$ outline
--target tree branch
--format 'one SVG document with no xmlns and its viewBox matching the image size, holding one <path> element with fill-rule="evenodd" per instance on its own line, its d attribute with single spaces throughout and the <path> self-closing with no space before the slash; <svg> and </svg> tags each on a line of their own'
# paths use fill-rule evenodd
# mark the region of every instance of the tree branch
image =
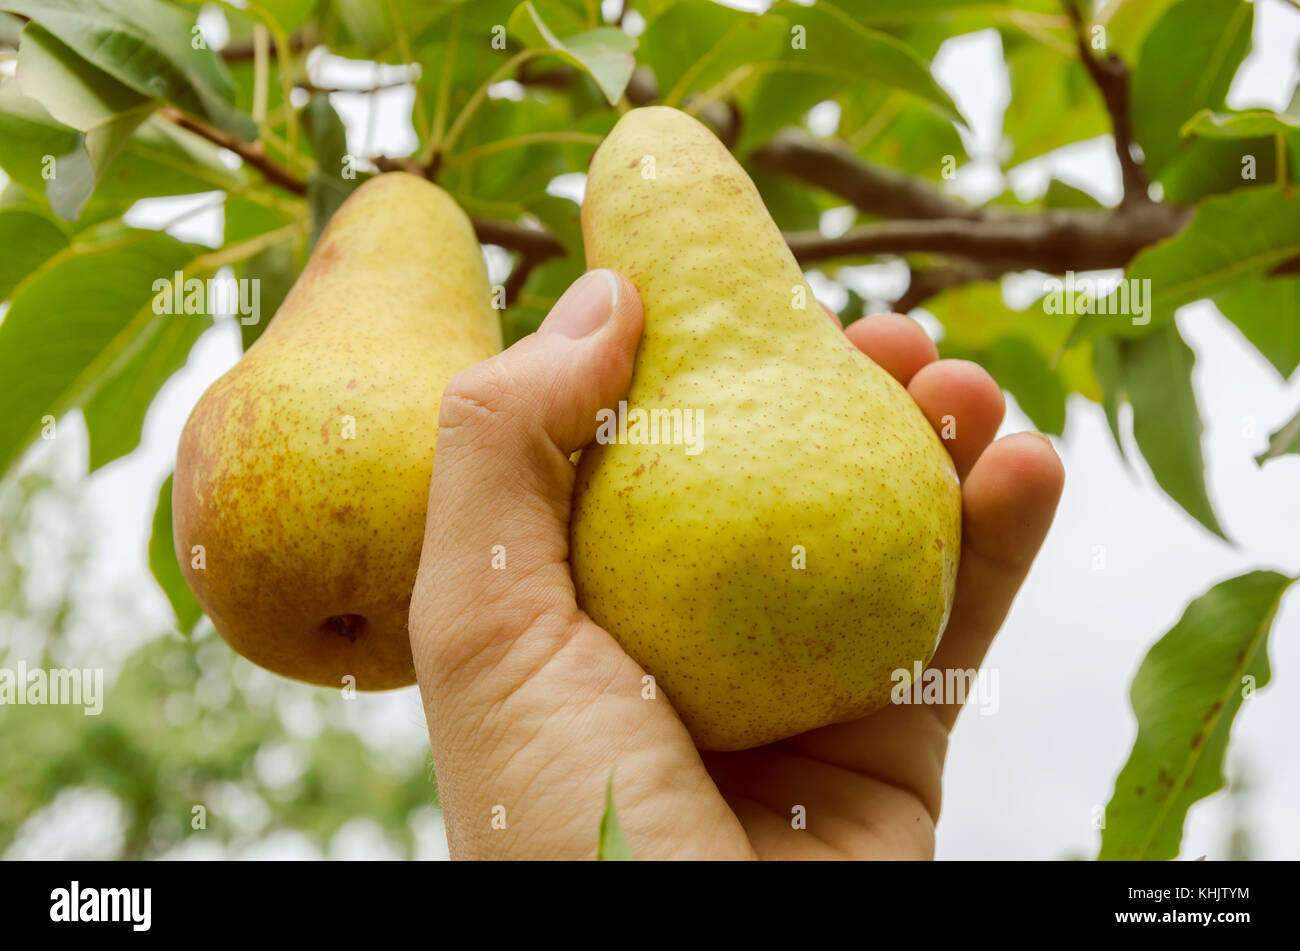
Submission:
<svg viewBox="0 0 1300 951">
<path fill-rule="evenodd" d="M 245 142 L 207 124 L 186 115 L 173 107 L 165 106 L 159 113 L 166 119 L 234 153 L 256 170 L 269 182 L 297 196 L 306 196 L 307 184 L 265 153 L 258 144 Z M 548 232 L 506 221 L 491 219 L 476 219 L 472 222 L 480 242 L 501 246 L 520 253 L 529 263 L 529 268 L 566 252 L 563 245 Z M 429 171 L 413 159 L 378 156 L 371 160 L 381 172 L 402 171 L 429 178 Z"/>
<path fill-rule="evenodd" d="M 306 183 L 297 178 L 290 170 L 267 155 L 259 143 L 248 143 L 203 122 L 188 116 L 171 106 L 163 106 L 160 111 L 162 117 L 237 155 L 246 163 L 257 170 L 267 181 L 299 196 L 306 196 Z"/>
<path fill-rule="evenodd" d="M 806 264 L 845 256 L 923 252 L 951 254 L 998 265 L 1004 272 L 1018 270 L 1039 270 L 1051 273 L 1123 267 L 1140 251 L 1177 233 L 1190 217 L 1191 208 L 1151 203 L 1113 211 L 1050 211 L 1033 214 L 1007 214 L 976 219 L 946 219 L 883 221 L 856 228 L 837 238 L 827 238 L 816 232 L 787 234 L 787 241 L 799 262 Z"/>
<path fill-rule="evenodd" d="M 555 257 L 563 256 L 566 252 L 562 244 L 547 231 L 497 219 L 473 219 L 474 228 L 479 241 L 485 244 L 493 244 L 518 252 L 538 264 Z"/>
<path fill-rule="evenodd" d="M 961 259 L 955 259 L 949 263 L 926 267 L 912 267 L 909 285 L 905 293 L 894 302 L 893 308 L 896 312 L 905 313 L 943 291 L 954 287 L 986 280 L 994 280 L 1005 274 L 1015 270 L 1015 266 L 1003 261 L 977 262 Z"/>
<path fill-rule="evenodd" d="M 866 164 L 852 153 L 785 136 L 755 152 L 756 161 L 844 197 L 864 212 L 897 219 L 868 224 L 831 239 L 817 232 L 789 233 L 784 236 L 796 259 L 804 266 L 842 258 L 927 252 L 952 256 L 959 259 L 940 267 L 918 269 L 900 304 L 913 305 L 948 287 L 1016 271 L 1039 270 L 1051 273 L 1123 267 L 1140 251 L 1179 232 L 1191 215 L 1190 208 L 1148 201 L 1124 205 L 1109 211 L 1061 210 L 1032 213 L 976 208 L 941 193 L 927 182 Z M 474 219 L 475 232 L 481 243 L 498 245 L 520 255 L 507 286 L 508 294 L 516 295 L 533 268 L 567 251 L 548 231 L 503 220 Z M 244 142 L 168 106 L 162 109 L 164 117 L 237 154 L 268 181 L 296 195 L 306 195 L 306 184 L 255 144 Z M 433 179 L 433 172 L 412 158 L 373 157 L 372 161 L 381 172 L 401 170 Z"/>
<path fill-rule="evenodd" d="M 1029 213 L 997 208 L 977 208 L 944 194 L 927 181 L 871 165 L 843 147 L 819 144 L 802 134 L 782 133 L 752 154 L 753 163 L 834 193 L 868 215 L 891 219 L 857 228 L 832 239 L 815 232 L 786 234 L 787 243 L 803 266 L 834 259 L 884 254 L 937 253 L 958 259 L 939 267 L 916 269 L 911 287 L 898 304 L 912 306 L 949 287 L 1023 270 L 1040 270 L 1051 273 L 1124 267 L 1140 251 L 1177 233 L 1191 217 L 1189 208 L 1150 201 L 1143 186 L 1139 197 L 1107 211 L 1061 210 Z"/>
<path fill-rule="evenodd" d="M 887 218 L 930 219 L 973 219 L 981 217 L 981 211 L 944 194 L 925 181 L 866 163 L 849 151 L 817 143 L 799 134 L 781 133 L 751 154 L 750 159 L 760 167 L 790 176 L 839 196 L 866 214 Z"/>
<path fill-rule="evenodd" d="M 1148 181 L 1144 170 L 1134 156 L 1134 142 L 1131 129 L 1128 67 L 1118 55 L 1111 53 L 1104 60 L 1094 56 L 1089 43 L 1087 27 L 1081 9 L 1070 0 L 1062 0 L 1074 28 L 1076 44 L 1081 61 L 1093 82 L 1099 89 L 1111 120 L 1115 150 L 1120 165 L 1123 187 L 1122 204 L 1151 203 Z"/>
<path fill-rule="evenodd" d="M 255 56 L 255 44 L 251 41 L 236 43 L 229 43 L 218 52 L 226 63 L 237 63 L 251 61 Z M 290 53 L 297 53 L 313 46 L 318 42 L 316 38 L 295 32 L 288 37 L 288 45 Z M 279 55 L 275 45 L 271 44 L 269 51 L 270 56 L 274 57 Z"/>
</svg>

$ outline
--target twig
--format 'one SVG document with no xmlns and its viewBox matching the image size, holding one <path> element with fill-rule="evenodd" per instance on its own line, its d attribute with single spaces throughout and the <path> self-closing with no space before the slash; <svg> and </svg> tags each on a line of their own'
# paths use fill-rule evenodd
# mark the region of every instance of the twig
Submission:
<svg viewBox="0 0 1300 951">
<path fill-rule="evenodd" d="M 895 218 L 856 228 L 834 239 L 815 232 L 785 234 L 788 245 L 801 265 L 844 258 L 924 252 L 946 255 L 959 259 L 942 267 L 921 269 L 900 303 L 913 305 L 942 289 L 1015 271 L 1039 270 L 1051 273 L 1124 267 L 1138 252 L 1177 233 L 1191 217 L 1190 208 L 1147 201 L 1106 211 L 1068 210 L 1027 213 L 975 208 L 939 192 L 926 182 L 869 165 L 853 155 L 811 143 L 780 138 L 756 153 L 755 161 L 841 195 L 866 213 Z M 515 296 L 534 267 L 567 251 L 548 231 L 498 219 L 473 220 L 478 240 L 516 252 L 521 256 L 506 287 Z M 246 143 L 168 106 L 162 109 L 164 117 L 235 153 L 270 182 L 298 196 L 306 195 L 306 184 L 255 144 Z M 414 159 L 379 156 L 371 160 L 380 171 L 405 171 L 432 179 L 433 170 Z"/>
<path fill-rule="evenodd" d="M 236 63 L 254 60 L 256 53 L 256 47 L 253 41 L 231 43 L 221 49 L 218 53 L 226 63 Z M 315 45 L 318 41 L 314 38 L 300 33 L 293 33 L 287 37 L 287 48 L 289 52 L 296 53 Z M 279 48 L 272 48 L 272 56 L 278 56 Z"/>
<path fill-rule="evenodd" d="M 464 164 L 471 163 L 489 155 L 529 145 L 544 144 L 569 143 L 597 146 L 601 143 L 602 137 L 595 134 L 571 131 L 529 133 L 497 140 L 459 153 L 445 162 L 441 168 L 445 172 Z"/>
<path fill-rule="evenodd" d="M 539 51 L 526 49 L 514 55 L 485 80 L 471 95 L 459 112 L 446 134 L 431 157 L 429 164 L 435 168 L 440 159 L 451 152 L 466 127 L 488 95 L 489 89 L 497 83 L 511 77 L 519 66 L 538 55 Z"/>
<path fill-rule="evenodd" d="M 515 305 L 531 273 L 540 261 L 525 255 L 521 255 L 504 283 L 505 305 L 509 307 Z"/>
<path fill-rule="evenodd" d="M 259 143 L 248 143 L 203 122 L 188 116 L 171 106 L 163 106 L 160 112 L 162 117 L 232 152 L 260 173 L 267 181 L 296 195 L 306 196 L 306 183 L 297 178 L 286 168 L 267 155 Z"/>
<path fill-rule="evenodd" d="M 895 312 L 906 313 L 923 302 L 947 289 L 984 280 L 994 280 L 1004 274 L 1015 270 L 1014 264 L 1003 261 L 977 262 L 955 258 L 951 263 L 925 267 L 912 267 L 910 282 L 906 292 L 893 303 Z"/>
<path fill-rule="evenodd" d="M 266 154 L 257 144 L 245 142 L 207 124 L 185 115 L 173 107 L 166 106 L 160 111 L 163 117 L 234 153 L 255 169 L 269 182 L 297 196 L 306 196 L 307 184 Z M 563 245 L 548 232 L 506 221 L 490 219 L 475 219 L 473 223 L 478 239 L 484 243 L 495 244 L 517 252 L 529 259 L 532 266 L 566 253 Z M 402 171 L 428 177 L 428 170 L 412 158 L 395 158 L 379 156 L 371 160 L 381 172 Z"/>
<path fill-rule="evenodd" d="M 533 264 L 538 264 L 555 257 L 562 256 L 566 253 L 562 244 L 549 232 L 497 219 L 473 219 L 473 225 L 479 241 L 485 244 L 492 244 L 516 251 L 533 260 Z"/>
<path fill-rule="evenodd" d="M 927 182 L 867 163 L 846 150 L 816 143 L 799 134 L 781 133 L 751 155 L 752 162 L 764 168 L 782 173 L 837 195 L 865 213 L 886 218 L 930 219 L 979 218 L 980 210 L 943 194 Z"/>
<path fill-rule="evenodd" d="M 804 264 L 848 256 L 926 252 L 956 255 L 996 266 L 999 273 L 1020 270 L 1039 270 L 1051 273 L 1123 267 L 1140 251 L 1179 232 L 1190 217 L 1191 209 L 1180 206 L 1151 203 L 1111 212 L 1077 211 L 1052 211 L 1035 214 L 1011 214 L 975 219 L 888 220 L 856 228 L 836 238 L 827 238 L 816 232 L 786 234 L 786 240 L 798 260 Z"/>
<path fill-rule="evenodd" d="M 1070 0 L 1062 0 L 1074 28 L 1077 49 L 1082 63 L 1101 94 L 1111 120 L 1115 150 L 1120 166 L 1123 185 L 1122 205 L 1151 202 L 1146 174 L 1134 155 L 1129 102 L 1129 69 L 1118 55 L 1111 53 L 1103 60 L 1094 55 L 1089 43 L 1087 25 L 1079 8 Z"/>
<path fill-rule="evenodd" d="M 416 81 L 412 78 L 377 83 L 369 86 L 356 87 L 321 86 L 307 80 L 299 81 L 294 84 L 296 88 L 302 89 L 310 93 L 329 94 L 337 93 L 348 94 L 361 94 L 365 95 L 377 93 L 385 90 L 410 86 Z"/>
</svg>

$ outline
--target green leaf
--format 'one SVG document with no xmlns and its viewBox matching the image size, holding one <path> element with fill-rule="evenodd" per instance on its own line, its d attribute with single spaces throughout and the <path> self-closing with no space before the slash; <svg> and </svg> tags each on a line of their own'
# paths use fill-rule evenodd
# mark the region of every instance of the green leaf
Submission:
<svg viewBox="0 0 1300 951">
<path fill-rule="evenodd" d="M 256 124 L 232 108 L 233 84 L 219 56 L 204 45 L 196 49 L 193 40 L 197 30 L 195 14 L 161 0 L 0 0 L 0 8 L 27 15 L 95 66 L 144 96 L 171 102 L 184 111 L 207 120 L 239 138 L 252 139 L 257 135 Z"/>
<path fill-rule="evenodd" d="M 18 283 L 52 256 L 68 246 L 68 238 L 57 224 L 37 211 L 18 206 L 0 208 L 0 246 L 6 250 L 0 258 L 0 301 L 5 300 Z"/>
<path fill-rule="evenodd" d="M 949 157 L 959 166 L 969 158 L 956 123 L 928 103 L 910 94 L 875 83 L 860 83 L 854 90 L 836 97 L 842 107 L 838 137 L 866 160 L 937 181 L 942 178 Z"/>
<path fill-rule="evenodd" d="M 765 206 L 780 229 L 788 231 L 810 231 L 818 229 L 823 211 L 839 202 L 834 197 L 818 189 L 811 189 L 785 176 L 768 171 L 760 167 L 747 166 L 746 170 L 761 194 Z"/>
<path fill-rule="evenodd" d="M 1012 167 L 1061 147 L 1106 133 L 1111 129 L 1109 119 L 1094 84 L 1075 55 L 1066 55 L 1056 49 L 1031 40 L 1015 41 L 1005 35 L 1006 58 L 1011 84 L 1011 97 L 1003 118 L 1004 133 L 1013 145 L 1005 166 Z"/>
<path fill-rule="evenodd" d="M 529 92 L 519 101 L 501 99 L 478 111 L 466 128 L 457 152 L 441 177 L 447 189 L 460 198 L 500 204 L 527 204 L 545 196 L 548 184 L 559 174 L 586 171 L 589 156 L 596 147 L 594 143 L 528 141 L 521 145 L 520 137 L 555 133 L 590 133 L 595 137 L 608 133 L 618 114 L 607 106 L 597 110 L 576 120 L 570 98 L 550 91 Z M 484 148 L 490 150 L 499 145 L 505 146 L 494 151 L 473 153 Z"/>
<path fill-rule="evenodd" d="M 1231 728 L 1244 698 L 1269 682 L 1268 637 L 1280 600 L 1293 580 L 1273 571 L 1257 571 L 1222 582 L 1191 603 L 1175 626 L 1151 648 L 1133 680 L 1130 696 L 1139 727 L 1131 754 L 1116 780 L 1113 795 L 1106 809 L 1099 859 L 1163 860 L 1177 857 L 1188 808 L 1223 787 L 1222 766 Z"/>
<path fill-rule="evenodd" d="M 404 61 L 403 38 L 411 50 L 416 62 L 426 63 L 417 50 L 427 32 L 445 29 L 445 19 L 453 10 L 474 7 L 505 7 L 506 12 L 496 11 L 496 23 L 504 23 L 509 10 L 517 0 L 394 0 L 330 0 L 322 18 L 322 39 L 335 54 L 392 63 Z M 291 10 L 280 14 L 286 19 L 298 14 Z M 279 0 L 289 7 L 298 0 Z M 343 27 L 342 31 L 335 29 L 336 23 Z"/>
<path fill-rule="evenodd" d="M 1120 405 L 1128 398 L 1124 390 L 1121 342 L 1112 337 L 1101 337 L 1093 343 L 1093 369 L 1102 394 L 1102 403 L 1109 429 L 1121 458 L 1126 456 L 1122 439 L 1119 412 Z"/>
<path fill-rule="evenodd" d="M 297 278 L 300 267 L 292 245 L 287 242 L 271 246 L 234 265 L 237 278 L 257 282 L 260 319 L 255 322 L 240 321 L 241 342 L 245 352 L 255 342 L 273 318 Z M 224 242 L 227 246 L 275 231 L 292 222 L 283 212 L 244 199 L 230 198 L 224 204 L 225 218 Z"/>
<path fill-rule="evenodd" d="M 236 274 L 241 279 L 258 282 L 260 319 L 255 322 L 240 321 L 241 343 L 244 351 L 248 350 L 264 331 L 280 308 L 296 280 L 300 271 L 291 246 L 286 243 L 267 248 L 250 257 L 236 268 Z"/>
<path fill-rule="evenodd" d="M 318 163 L 309 176 L 307 198 L 312 217 L 312 246 L 318 240 L 329 220 L 346 199 L 368 176 L 351 171 L 353 177 L 346 178 L 344 159 L 347 154 L 346 129 L 326 95 L 314 94 L 302 118 L 309 136 Z"/>
<path fill-rule="evenodd" d="M 986 20 L 992 16 L 1031 12 L 1056 14 L 1060 12 L 1059 3 L 1054 0 L 946 0 L 909 0 L 905 4 L 895 0 L 837 0 L 837 3 L 861 22 L 879 25 L 895 25 L 926 21 L 949 22 L 958 13 L 975 12 Z"/>
<path fill-rule="evenodd" d="M 526 207 L 550 233 L 558 239 L 569 255 L 581 260 L 584 252 L 580 215 L 580 205 L 568 198 L 558 196 L 544 195 L 528 203 Z"/>
<path fill-rule="evenodd" d="M 1144 337 L 1123 343 L 1123 385 L 1133 409 L 1134 439 L 1162 490 L 1211 532 L 1226 539 L 1218 522 L 1208 495 L 1201 444 L 1202 425 L 1191 380 L 1194 355 L 1172 322 Z"/>
<path fill-rule="evenodd" d="M 991 372 L 996 380 L 1010 392 L 1039 431 L 1059 436 L 1063 434 L 1066 416 L 1066 393 L 1061 381 L 1031 342 L 1019 337 L 1005 337 L 993 342 L 985 358 L 985 368 Z"/>
<path fill-rule="evenodd" d="M 644 34 L 638 58 L 654 76 L 654 83 L 665 104 L 696 110 L 711 102 L 734 102 L 744 120 L 740 125 L 739 149 L 746 151 L 766 141 L 783 126 L 797 124 L 809 108 L 832 94 L 829 77 L 802 73 L 793 84 L 784 64 L 789 54 L 789 25 L 785 18 L 774 12 L 758 16 L 699 0 L 689 0 L 672 6 L 651 21 Z"/>
<path fill-rule="evenodd" d="M 286 34 L 302 26 L 312 15 L 320 4 L 320 0 L 258 0 L 258 7 L 266 12 Z M 222 11 L 229 18 L 234 10 L 226 9 Z M 391 8 L 392 4 L 386 0 L 383 5 Z"/>
<path fill-rule="evenodd" d="M 529 49 L 550 51 L 566 61 L 586 71 L 592 76 L 612 106 L 621 98 L 635 66 L 634 52 L 638 42 L 618 27 L 598 27 L 559 38 L 539 11 L 537 4 L 528 0 L 514 10 L 507 25 L 507 32 Z"/>
<path fill-rule="evenodd" d="M 923 305 L 941 322 L 945 332 L 940 344 L 941 352 L 991 364 L 1010 363 L 1003 374 L 993 373 L 1000 383 L 1009 389 L 1031 418 L 1049 423 L 1052 432 L 1059 432 L 1060 410 L 1056 404 L 1075 391 L 1096 402 L 1102 395 L 1091 370 L 1091 351 L 1071 350 L 1057 357 L 1069 327 L 1037 305 L 1023 311 L 1013 310 L 1005 304 L 999 284 L 984 282 L 946 290 Z M 1045 375 L 1053 375 L 1059 384 L 1053 385 L 1044 382 Z M 1021 368 L 1014 364 L 1026 360 L 1034 365 Z"/>
<path fill-rule="evenodd" d="M 1235 325 L 1261 354 L 1273 365 L 1284 379 L 1289 378 L 1300 364 L 1300 277 L 1280 277 L 1246 284 L 1218 295 L 1214 300 L 1223 315 Z"/>
<path fill-rule="evenodd" d="M 86 132 L 108 124 L 114 117 L 146 105 L 153 106 L 151 99 L 116 81 L 108 74 L 92 65 L 38 24 L 32 22 L 24 29 L 17 61 L 16 79 L 23 94 L 41 103 L 54 119 L 76 130 Z"/>
<path fill-rule="evenodd" d="M 154 577 L 168 599 L 173 609 L 179 630 L 183 633 L 189 633 L 202 616 L 203 612 L 185 580 L 178 562 L 173 539 L 172 496 L 173 475 L 169 475 L 161 487 L 152 523 L 152 530 L 149 542 L 149 564 Z"/>
<path fill-rule="evenodd" d="M 1300 117 L 1265 109 L 1252 109 L 1229 113 L 1216 113 L 1209 109 L 1203 109 L 1184 124 L 1180 131 L 1183 136 L 1193 135 L 1214 138 L 1239 139 L 1292 133 L 1300 130 Z"/>
<path fill-rule="evenodd" d="M 93 193 L 77 221 L 77 229 L 119 215 L 140 198 L 185 194 L 220 189 L 237 192 L 245 187 L 247 173 L 228 169 L 221 160 L 216 146 L 153 115 L 144 121 L 122 146 L 115 160 L 99 170 Z M 69 172 L 65 166 L 60 172 L 56 157 L 68 155 L 81 147 L 81 134 L 54 120 L 41 104 L 20 94 L 15 81 L 0 83 L 0 166 L 30 197 L 48 205 L 47 187 L 57 182 L 46 177 L 52 169 L 59 175 Z"/>
<path fill-rule="evenodd" d="M 0 390 L 0 472 L 6 471 L 37 432 L 45 415 L 57 418 L 73 406 L 83 406 L 106 380 L 127 365 L 141 348 L 148 345 L 159 322 L 178 319 L 153 313 L 154 282 L 195 263 L 196 249 L 164 233 L 118 228 L 100 241 L 73 244 L 55 255 L 19 285 L 0 328 L 0 378 L 7 382 Z"/>
<path fill-rule="evenodd" d="M 181 314 L 157 318 L 146 327 L 132 357 L 103 382 L 82 409 L 89 435 L 89 470 L 93 471 L 133 451 L 139 444 L 146 413 L 160 387 L 184 364 L 193 345 L 212 322 L 209 316 Z"/>
<path fill-rule="evenodd" d="M 40 103 L 54 119 L 84 134 L 78 136 L 74 148 L 66 155 L 53 156 L 46 192 L 52 207 L 64 220 L 76 220 L 94 189 L 97 180 L 141 122 L 153 112 L 155 104 L 93 66 L 34 22 L 25 28 L 18 58 L 18 83 L 23 94 Z"/>
<path fill-rule="evenodd" d="M 1174 0 L 1112 0 L 1103 5 L 1096 20 L 1105 27 L 1108 51 L 1117 55 L 1129 64 L 1137 62 L 1142 43 L 1150 31 Z"/>
<path fill-rule="evenodd" d="M 1056 178 L 1051 178 L 1043 200 L 1045 208 L 1054 209 L 1080 208 L 1099 209 L 1103 207 L 1097 199 L 1087 192 L 1068 184 Z"/>
<path fill-rule="evenodd" d="M 618 821 L 614 805 L 612 775 L 607 782 L 604 811 L 600 824 L 597 861 L 632 861 L 633 857 Z"/>
<path fill-rule="evenodd" d="M 1275 184 L 1278 179 L 1277 144 L 1273 137 L 1232 139 L 1199 138 L 1188 140 L 1184 148 L 1160 174 L 1158 181 L 1167 202 L 1193 205 L 1208 196 Z M 1287 177 L 1289 181 L 1300 167 L 1300 154 L 1293 143 L 1287 160 L 1292 170 Z M 1299 144 L 1300 137 L 1293 137 Z"/>
<path fill-rule="evenodd" d="M 695 61 L 688 46 L 682 59 L 691 87 L 715 98 L 729 93 L 742 81 L 755 76 L 752 95 L 740 98 L 745 121 L 742 149 L 763 143 L 782 127 L 796 123 L 809 108 L 823 100 L 846 99 L 863 90 L 902 91 L 913 115 L 931 116 L 935 125 L 964 121 L 948 93 L 936 82 L 925 60 L 907 44 L 886 33 L 866 27 L 836 5 L 824 1 L 813 7 L 780 1 L 748 28 L 755 34 L 748 38 L 738 28 L 755 18 L 743 15 L 720 37 L 712 26 L 707 34 L 715 43 Z M 690 46 L 699 46 L 706 35 L 694 36 L 703 26 L 692 17 L 690 25 L 678 22 L 671 25 L 691 37 Z M 727 72 L 719 76 L 715 63 L 726 62 Z M 684 7 L 677 6 L 664 19 L 669 19 Z M 652 42 L 647 29 L 647 46 Z"/>
<path fill-rule="evenodd" d="M 1132 80 L 1132 110 L 1134 134 L 1143 151 L 1146 171 L 1155 178 L 1185 145 L 1179 134 L 1184 123 L 1201 109 L 1222 109 L 1231 82 L 1250 45 L 1254 6 L 1241 0 L 1182 0 L 1168 9 L 1145 38 Z"/>
<path fill-rule="evenodd" d="M 551 259 L 532 271 L 518 302 L 510 307 L 504 315 L 503 330 L 505 345 L 509 346 L 537 330 L 542 321 L 561 294 L 582 274 L 584 269 L 582 256 L 568 255 Z"/>
<path fill-rule="evenodd" d="M 1194 301 L 1233 291 L 1250 282 L 1262 279 L 1269 271 L 1300 254 L 1300 195 L 1288 196 L 1284 190 L 1273 187 L 1247 189 L 1207 199 L 1181 233 L 1138 254 L 1124 275 L 1132 287 L 1150 288 L 1141 294 L 1150 310 L 1145 316 L 1148 323 L 1134 323 L 1134 317 L 1123 316 L 1117 292 L 1110 295 L 1107 314 L 1080 316 L 1069 343 L 1109 334 L 1135 338 L 1167 322 L 1178 308 Z M 1151 284 L 1132 284 L 1149 280 Z"/>
<path fill-rule="evenodd" d="M 1300 454 L 1300 412 L 1270 436 L 1269 446 L 1266 451 L 1255 457 L 1257 464 L 1261 465 L 1268 460 L 1287 454 Z"/>
<path fill-rule="evenodd" d="M 394 44 L 395 38 L 394 24 L 389 4 L 383 0 L 334 0 L 334 5 L 342 21 L 355 41 L 367 55 L 375 55 L 388 49 Z"/>
</svg>

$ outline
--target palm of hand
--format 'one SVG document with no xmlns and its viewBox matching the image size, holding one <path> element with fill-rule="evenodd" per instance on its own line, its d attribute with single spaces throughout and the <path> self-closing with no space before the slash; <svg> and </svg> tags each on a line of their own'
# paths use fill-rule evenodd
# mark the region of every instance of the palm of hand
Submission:
<svg viewBox="0 0 1300 951">
<path fill-rule="evenodd" d="M 861 720 L 827 727 L 760 748 L 730 753 L 698 752 L 670 705 L 640 699 L 641 670 L 610 636 L 577 608 L 568 569 L 566 531 L 572 475 L 564 446 L 546 448 L 553 472 L 537 502 L 537 525 L 525 558 L 536 566 L 495 617 L 490 610 L 476 615 L 473 633 L 450 641 L 417 636 L 413 609 L 413 639 L 425 697 L 452 852 L 468 856 L 590 856 L 605 780 L 613 772 L 619 819 L 637 858 L 706 857 L 921 859 L 933 856 L 947 737 L 960 708 L 955 704 L 891 706 Z M 861 320 L 845 332 L 853 342 L 904 384 L 934 426 L 949 415 L 957 420 L 957 437 L 946 442 L 963 485 L 963 547 L 952 614 L 932 667 L 978 669 L 1050 524 L 1064 477 L 1051 443 L 1033 433 L 992 441 L 1005 409 L 1001 391 L 985 371 L 971 363 L 938 359 L 934 346 L 912 320 L 893 316 Z M 438 520 L 432 510 L 426 547 L 453 555 L 459 536 L 454 513 Z M 433 632 L 459 622 L 463 616 L 438 617 L 452 598 L 433 599 L 422 627 Z M 494 802 L 512 802 L 512 826 L 491 831 L 482 819 Z M 436 583 L 444 592 L 474 584 L 444 567 L 455 562 L 440 557 Z M 454 434 L 438 451 L 457 453 Z"/>
</svg>

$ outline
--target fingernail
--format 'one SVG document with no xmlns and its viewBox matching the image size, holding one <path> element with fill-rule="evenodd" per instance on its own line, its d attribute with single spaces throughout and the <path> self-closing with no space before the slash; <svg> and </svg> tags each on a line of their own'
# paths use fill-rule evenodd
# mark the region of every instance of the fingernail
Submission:
<svg viewBox="0 0 1300 951">
<path fill-rule="evenodd" d="M 618 283 L 613 273 L 604 269 L 598 269 L 587 273 L 567 289 L 554 306 L 540 327 L 539 333 L 556 333 L 571 339 L 580 339 L 598 331 L 611 317 L 618 301 Z"/>
</svg>

